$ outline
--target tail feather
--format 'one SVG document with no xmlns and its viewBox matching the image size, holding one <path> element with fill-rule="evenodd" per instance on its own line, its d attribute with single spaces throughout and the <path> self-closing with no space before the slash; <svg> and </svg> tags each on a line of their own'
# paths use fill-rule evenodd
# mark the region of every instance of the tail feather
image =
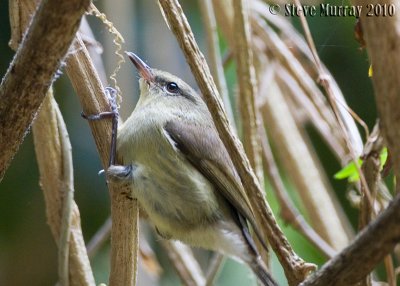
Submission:
<svg viewBox="0 0 400 286">
<path fill-rule="evenodd" d="M 262 284 L 264 286 L 278 286 L 277 282 L 274 280 L 267 270 L 267 269 L 262 260 L 261 260 L 260 257 L 256 258 L 254 262 L 252 262 L 249 264 L 251 268 L 256 275 L 259 280 Z"/>
</svg>

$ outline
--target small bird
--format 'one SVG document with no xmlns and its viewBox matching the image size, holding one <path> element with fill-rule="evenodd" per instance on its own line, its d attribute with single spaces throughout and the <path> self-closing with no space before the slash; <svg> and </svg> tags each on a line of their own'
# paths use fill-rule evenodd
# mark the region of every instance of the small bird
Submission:
<svg viewBox="0 0 400 286">
<path fill-rule="evenodd" d="M 256 248 L 248 228 L 250 224 L 260 241 L 261 236 L 256 223 L 251 205 L 235 168 L 222 141 L 219 136 L 209 111 L 202 97 L 183 81 L 172 74 L 151 68 L 133 53 L 126 53 L 139 72 L 140 98 L 133 112 L 118 130 L 117 143 L 117 155 L 122 165 L 111 165 L 107 171 L 107 179 L 128 182 L 132 185 L 132 196 L 136 198 L 149 217 L 159 235 L 164 238 L 178 240 L 189 245 L 219 252 L 248 264 L 262 283 L 268 286 L 277 285 L 268 272 Z"/>
</svg>

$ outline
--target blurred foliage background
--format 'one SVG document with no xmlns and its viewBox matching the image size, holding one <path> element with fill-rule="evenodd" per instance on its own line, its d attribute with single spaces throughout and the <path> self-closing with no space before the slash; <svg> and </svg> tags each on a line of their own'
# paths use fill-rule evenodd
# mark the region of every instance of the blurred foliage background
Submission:
<svg viewBox="0 0 400 286">
<path fill-rule="evenodd" d="M 44 201 L 38 180 L 39 176 L 31 136 L 28 132 L 24 141 L 0 185 L 0 285 L 54 285 L 57 280 L 56 246 L 46 222 Z M 365 51 L 361 51 L 353 36 L 355 17 L 309 17 L 308 21 L 321 59 L 332 73 L 343 92 L 350 107 L 372 128 L 376 118 L 376 114 L 371 82 L 368 76 L 368 61 Z M 62 75 L 55 83 L 55 97 L 61 108 L 72 142 L 75 173 L 75 199 L 80 209 L 85 240 L 88 241 L 109 215 L 109 199 L 104 177 L 96 175 L 101 167 L 96 149 L 87 123 L 80 116 L 81 108 L 66 76 Z M 145 59 L 150 66 L 166 70 L 179 76 L 192 85 L 196 86 L 193 78 L 174 37 L 165 24 L 156 2 L 143 0 L 114 2 L 100 0 L 95 3 L 100 10 L 104 12 L 126 39 L 125 49 L 133 51 Z M 346 197 L 346 182 L 333 180 L 333 174 L 339 170 L 340 166 L 328 149 L 311 128 L 310 133 L 322 162 L 337 195 L 353 225 L 357 223 L 357 211 L 351 207 Z M 137 76 L 130 63 L 125 63 L 118 77 L 124 98 L 121 114 L 125 119 L 133 108 L 138 95 Z M 0 75 L 4 75 L 13 56 L 13 52 L 8 46 L 10 31 L 7 0 L 0 0 Z M 113 54 L 114 49 L 110 35 L 97 18 L 87 16 L 97 40 L 101 42 L 104 50 L 103 57 L 108 75 L 114 70 L 116 58 Z M 217 285 L 249 285 L 254 280 L 248 271 L 232 260 L 225 264 Z M 300 235 L 289 226 L 281 225 L 297 253 L 307 261 L 320 264 L 324 262 L 322 256 Z M 182 0 L 181 3 L 203 52 L 207 54 L 202 21 L 197 1 Z M 97 283 L 107 283 L 109 262 L 108 247 L 104 246 L 92 261 Z M 180 282 L 173 275 L 167 260 L 152 239 L 153 245 L 164 269 L 161 285 L 175 285 Z M 234 93 L 235 74 L 234 65 L 230 64 L 226 70 L 230 93 Z M 274 258 L 273 267 L 274 276 L 284 285 L 285 281 L 279 264 Z M 278 217 L 279 210 L 276 201 L 271 192 L 271 187 L 266 185 L 267 196 Z M 351 4 L 346 1 L 330 1 L 331 4 Z M 300 28 L 298 18 L 291 18 L 296 27 Z M 224 42 L 221 38 L 222 55 L 224 53 Z"/>
</svg>

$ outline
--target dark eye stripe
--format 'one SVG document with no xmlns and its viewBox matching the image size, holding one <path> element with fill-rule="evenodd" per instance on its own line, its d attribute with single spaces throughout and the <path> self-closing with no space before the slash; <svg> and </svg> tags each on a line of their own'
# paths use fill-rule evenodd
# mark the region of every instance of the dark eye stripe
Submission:
<svg viewBox="0 0 400 286">
<path fill-rule="evenodd" d="M 158 85 L 161 88 L 167 91 L 175 96 L 181 96 L 186 98 L 194 103 L 196 103 L 196 99 L 188 92 L 184 89 L 181 89 L 176 82 L 169 81 L 162 77 L 158 75 L 155 76 L 155 81 Z M 177 89 L 175 92 L 168 90 L 168 85 L 171 84 L 175 84 L 177 88 Z"/>
</svg>

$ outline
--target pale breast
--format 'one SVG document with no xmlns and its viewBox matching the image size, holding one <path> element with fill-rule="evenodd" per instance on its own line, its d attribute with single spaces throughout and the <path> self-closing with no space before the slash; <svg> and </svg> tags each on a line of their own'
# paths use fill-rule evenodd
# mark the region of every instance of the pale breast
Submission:
<svg viewBox="0 0 400 286">
<path fill-rule="evenodd" d="M 186 232 L 190 229 L 195 229 L 216 220 L 220 217 L 218 202 L 212 184 L 186 160 L 184 156 L 166 136 L 158 122 L 151 122 L 151 116 L 147 113 L 145 117 L 139 115 L 128 120 L 135 120 L 134 126 L 123 125 L 118 140 L 118 152 L 123 155 L 123 161 L 125 165 L 132 164 L 137 166 L 133 175 L 133 194 L 140 202 L 152 221 L 161 232 L 169 233 L 179 231 Z M 140 120 L 146 120 L 146 124 L 140 124 Z"/>
</svg>

